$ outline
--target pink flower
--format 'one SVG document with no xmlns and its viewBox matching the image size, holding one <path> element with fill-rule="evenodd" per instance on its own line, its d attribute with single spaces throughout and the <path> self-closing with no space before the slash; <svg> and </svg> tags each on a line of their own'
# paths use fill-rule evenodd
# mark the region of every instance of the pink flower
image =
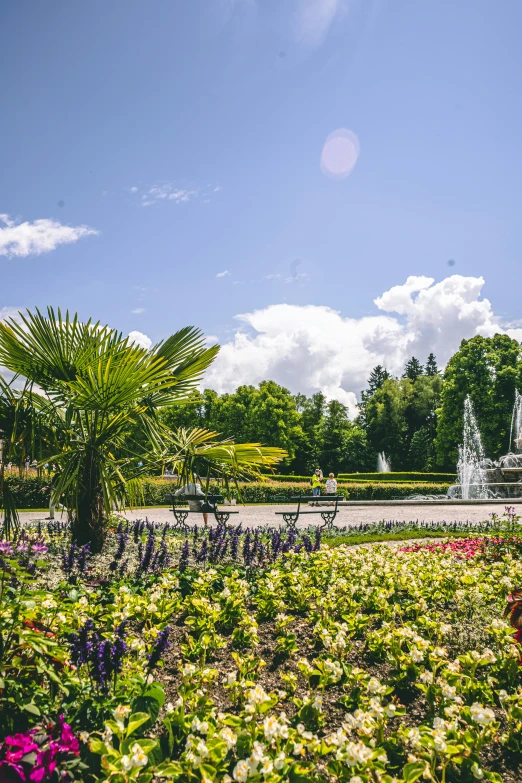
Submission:
<svg viewBox="0 0 522 783">
<path fill-rule="evenodd" d="M 5 740 L 6 760 L 10 762 L 16 762 L 22 759 L 26 755 L 38 749 L 38 745 L 33 741 L 32 736 L 36 731 L 33 730 L 25 734 L 19 733 L 12 736 L 8 736 Z M 8 750 L 7 746 L 14 748 L 14 750 Z"/>
<path fill-rule="evenodd" d="M 40 751 L 37 755 L 35 767 L 31 772 L 29 776 L 29 780 L 35 783 L 41 783 L 51 776 L 57 766 L 57 762 L 55 759 L 56 751 L 51 748 L 45 751 Z"/>
</svg>

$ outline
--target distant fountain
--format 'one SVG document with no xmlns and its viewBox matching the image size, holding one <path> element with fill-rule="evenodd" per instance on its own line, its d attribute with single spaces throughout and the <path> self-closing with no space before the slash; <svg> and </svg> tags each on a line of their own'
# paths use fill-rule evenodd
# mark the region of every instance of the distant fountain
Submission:
<svg viewBox="0 0 522 783">
<path fill-rule="evenodd" d="M 463 443 L 459 448 L 459 458 L 457 466 L 458 479 L 461 491 L 460 495 L 462 499 L 479 498 L 483 499 L 488 497 L 486 474 L 484 467 L 485 457 L 481 437 L 469 395 L 465 399 L 464 412 Z"/>
<path fill-rule="evenodd" d="M 391 465 L 384 452 L 378 453 L 377 462 L 377 471 L 381 473 L 386 473 L 391 472 Z"/>
<path fill-rule="evenodd" d="M 516 389 L 515 396 L 515 400 L 512 417 L 510 436 L 509 453 L 517 452 L 522 452 L 522 396 Z"/>
</svg>

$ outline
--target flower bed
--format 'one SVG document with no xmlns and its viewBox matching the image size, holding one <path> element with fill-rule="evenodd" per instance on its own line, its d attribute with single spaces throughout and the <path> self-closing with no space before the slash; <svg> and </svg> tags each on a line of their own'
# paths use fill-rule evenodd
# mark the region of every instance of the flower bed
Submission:
<svg viewBox="0 0 522 783">
<path fill-rule="evenodd" d="M 510 783 L 520 780 L 518 768 L 522 749 L 522 694 L 518 647 L 503 613 L 507 593 L 522 580 L 519 537 L 506 534 L 403 549 L 328 547 L 309 537 L 282 536 L 277 531 L 184 536 L 144 523 L 114 528 L 104 554 L 91 559 L 88 550 L 69 546 L 67 527 L 57 524 L 34 531 L 16 543 L 1 546 L 1 683 L 3 707 L 0 717 L 0 779 L 112 781 L 228 781 L 386 783 L 425 780 L 447 783 L 483 780 Z"/>
</svg>

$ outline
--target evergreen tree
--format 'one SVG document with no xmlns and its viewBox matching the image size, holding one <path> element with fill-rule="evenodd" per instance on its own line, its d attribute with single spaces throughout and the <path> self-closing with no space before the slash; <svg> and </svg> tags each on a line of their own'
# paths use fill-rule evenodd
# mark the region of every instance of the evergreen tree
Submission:
<svg viewBox="0 0 522 783">
<path fill-rule="evenodd" d="M 425 368 L 425 374 L 428 376 L 434 376 L 439 374 L 438 368 L 435 355 L 431 352 L 428 357 L 427 362 Z"/>
<path fill-rule="evenodd" d="M 366 395 L 370 396 L 374 394 L 376 390 L 382 388 L 383 384 L 387 380 L 391 377 L 389 372 L 382 365 L 377 365 L 371 372 L 368 381 L 368 388 L 365 392 Z"/>
<path fill-rule="evenodd" d="M 424 369 L 422 365 L 419 360 L 413 357 L 406 363 L 404 372 L 402 377 L 410 380 L 414 382 L 416 381 L 418 377 L 424 374 Z"/>
</svg>

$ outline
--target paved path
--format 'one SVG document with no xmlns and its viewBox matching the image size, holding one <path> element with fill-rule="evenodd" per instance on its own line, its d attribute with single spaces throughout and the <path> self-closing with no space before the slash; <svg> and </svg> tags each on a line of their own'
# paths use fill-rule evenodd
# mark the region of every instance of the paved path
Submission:
<svg viewBox="0 0 522 783">
<path fill-rule="evenodd" d="M 341 507 L 335 525 L 339 527 L 357 525 L 361 523 L 376 523 L 383 520 L 404 521 L 445 522 L 480 522 L 488 518 L 491 513 L 502 514 L 505 508 L 505 502 L 497 505 L 441 506 L 413 505 L 385 507 L 377 505 L 365 506 Z M 240 513 L 231 517 L 231 521 L 241 522 L 245 526 L 277 526 L 282 522 L 282 518 L 275 515 L 275 511 L 293 510 L 295 506 L 279 504 L 273 505 L 234 507 Z M 172 512 L 167 508 L 156 508 L 150 507 L 125 514 L 128 519 L 142 519 L 146 517 L 160 523 L 173 520 Z M 47 516 L 46 512 L 24 512 L 19 515 L 23 523 L 33 520 L 44 520 Z M 300 517 L 299 527 L 322 523 L 321 516 L 313 514 Z M 192 524 L 197 520 L 196 515 L 190 514 L 188 520 Z M 518 506 L 519 512 L 522 516 L 522 507 Z M 55 518 L 60 519 L 57 513 Z"/>
</svg>

